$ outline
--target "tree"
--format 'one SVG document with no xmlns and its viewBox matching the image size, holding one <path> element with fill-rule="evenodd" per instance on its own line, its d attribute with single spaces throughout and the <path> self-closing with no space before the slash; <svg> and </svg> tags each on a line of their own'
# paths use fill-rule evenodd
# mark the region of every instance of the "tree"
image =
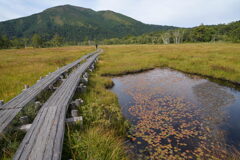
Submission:
<svg viewBox="0 0 240 160">
<path fill-rule="evenodd" d="M 31 41 L 27 38 L 23 38 L 22 41 L 23 39 L 24 47 L 27 48 L 27 46 L 30 42 L 28 41 Z"/>
<path fill-rule="evenodd" d="M 229 29 L 228 27 L 229 33 L 229 35 L 228 33 L 230 40 L 230 41 L 235 42 L 240 42 L 240 21 L 237 22 L 229 24 Z"/>
<path fill-rule="evenodd" d="M 34 34 L 32 37 L 32 45 L 34 48 L 38 48 L 42 47 L 43 42 L 41 36 L 37 34 Z"/>
<path fill-rule="evenodd" d="M 4 42 L 1 36 L 0 37 L 0 48 L 1 50 L 4 46 Z"/>
<path fill-rule="evenodd" d="M 55 34 L 52 39 L 51 41 L 53 46 L 60 47 L 58 46 L 62 46 L 63 42 L 63 38 L 61 37 L 57 34 Z"/>
<path fill-rule="evenodd" d="M 158 37 L 156 36 L 152 36 L 152 44 L 157 44 L 158 42 Z"/>
<path fill-rule="evenodd" d="M 173 40 L 175 44 L 178 44 L 182 42 L 183 40 L 184 31 L 176 30 L 174 30 L 173 33 Z"/>
<path fill-rule="evenodd" d="M 207 42 L 211 41 L 213 36 L 215 35 L 215 31 L 212 27 L 203 25 L 200 25 L 200 26 L 193 28 L 191 33 L 192 41 Z"/>
<path fill-rule="evenodd" d="M 2 38 L 3 43 L 2 47 L 3 46 L 2 48 L 10 48 L 11 46 L 11 42 L 7 36 L 5 34 Z"/>
<path fill-rule="evenodd" d="M 169 44 L 170 42 L 170 38 L 171 36 L 169 32 L 166 32 L 162 34 L 161 37 L 164 44 Z"/>
<path fill-rule="evenodd" d="M 231 32 L 230 36 L 232 41 L 235 42 L 240 42 L 240 27 L 238 28 L 237 28 Z"/>
<path fill-rule="evenodd" d="M 24 45 L 24 41 L 23 40 L 18 38 L 14 38 L 12 41 L 12 46 L 16 48 L 22 48 L 26 45 Z"/>
<path fill-rule="evenodd" d="M 4 36 L 0 36 L 0 49 L 4 49 L 12 47 L 11 46 L 11 42 L 7 36 L 5 34 Z"/>
</svg>

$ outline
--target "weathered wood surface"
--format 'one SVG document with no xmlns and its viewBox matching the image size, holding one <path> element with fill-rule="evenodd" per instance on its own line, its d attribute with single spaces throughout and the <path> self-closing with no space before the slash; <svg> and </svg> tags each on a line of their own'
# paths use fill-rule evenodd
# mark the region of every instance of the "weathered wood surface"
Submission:
<svg viewBox="0 0 240 160">
<path fill-rule="evenodd" d="M 66 114 L 69 105 L 75 92 L 80 81 L 81 77 L 91 64 L 92 64 L 99 54 L 99 52 L 91 57 L 84 63 L 71 73 L 69 76 L 61 85 L 52 95 L 42 107 L 39 112 L 34 121 L 30 129 L 27 133 L 22 142 L 15 155 L 14 160 L 60 160 L 61 158 L 62 147 L 64 135 Z"/>
<path fill-rule="evenodd" d="M 25 106 L 31 102 L 40 94 L 50 85 L 57 81 L 61 75 L 68 71 L 72 68 L 76 66 L 84 60 L 89 57 L 97 53 L 101 52 L 101 50 L 97 50 L 97 51 L 88 54 L 84 56 L 76 61 L 61 68 L 57 70 L 49 75 L 45 77 L 41 80 L 31 87 L 24 91 L 20 94 L 5 104 L 1 106 L 0 107 L 0 132 L 1 134 L 4 130 L 11 122 L 14 118 Z"/>
</svg>

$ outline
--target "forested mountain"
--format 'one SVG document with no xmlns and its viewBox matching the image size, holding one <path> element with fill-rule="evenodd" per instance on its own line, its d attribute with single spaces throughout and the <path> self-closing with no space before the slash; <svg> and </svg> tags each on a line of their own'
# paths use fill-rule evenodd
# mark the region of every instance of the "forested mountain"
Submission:
<svg viewBox="0 0 240 160">
<path fill-rule="evenodd" d="M 107 44 L 158 44 L 165 43 L 163 44 L 176 43 L 197 42 L 214 42 L 218 41 L 233 42 L 240 42 L 240 21 L 235 21 L 237 22 L 232 22 L 228 24 L 210 25 L 204 25 L 202 24 L 199 26 L 191 28 L 178 28 L 172 29 L 165 31 L 160 31 L 148 33 L 138 36 L 128 36 L 121 38 L 117 38 L 107 39 L 102 42 L 102 43 Z"/>
<path fill-rule="evenodd" d="M 170 26 L 152 25 L 148 25 L 121 14 L 111 11 L 95 11 L 90 9 L 68 5 L 60 6 L 47 9 L 40 13 L 36 14 L 30 16 L 3 22 L 0 22 L 0 49 L 5 48 L 19 48 L 31 46 L 36 47 L 47 47 L 67 45 L 89 45 L 94 43 L 109 44 L 160 44 L 192 42 L 212 42 L 219 41 L 240 42 L 240 21 L 233 22 L 228 24 L 210 25 L 203 25 L 191 28 L 181 28 Z"/>
<path fill-rule="evenodd" d="M 63 37 L 64 41 L 74 41 L 79 42 L 85 40 L 98 40 L 111 38 L 116 37 L 121 37 L 129 35 L 140 35 L 144 33 L 160 30 L 165 30 L 175 28 L 170 26 L 148 25 L 121 14 L 110 11 L 95 11 L 90 9 L 68 5 L 67 5 L 50 8 L 40 13 L 36 14 L 30 16 L 3 22 L 0 22 L 0 35 L 6 35 L 9 39 L 18 38 L 31 38 L 35 34 L 39 34 L 44 40 L 48 40 L 52 39 L 55 34 L 57 34 L 62 37 Z"/>
</svg>

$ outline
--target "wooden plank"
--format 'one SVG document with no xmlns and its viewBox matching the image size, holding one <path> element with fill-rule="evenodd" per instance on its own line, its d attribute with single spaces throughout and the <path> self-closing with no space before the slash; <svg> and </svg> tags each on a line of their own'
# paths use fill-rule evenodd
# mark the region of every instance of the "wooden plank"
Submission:
<svg viewBox="0 0 240 160">
<path fill-rule="evenodd" d="M 46 89 L 49 88 L 47 87 L 57 81 L 62 74 L 68 71 L 72 68 L 75 67 L 84 60 L 89 57 L 97 53 L 101 52 L 101 50 L 97 50 L 97 51 L 88 54 L 84 56 L 78 60 L 61 68 L 47 76 L 48 77 L 45 77 L 37 83 L 11 100 L 2 106 L 0 108 L 0 132 L 1 134 L 4 130 L 11 122 L 14 118 L 22 109 L 24 107 L 32 101 L 40 94 Z"/>
<path fill-rule="evenodd" d="M 80 76 L 84 74 L 84 73 L 97 57 L 100 54 L 98 53 L 89 58 L 86 62 L 81 65 L 69 75 L 69 76 L 61 85 L 51 96 L 44 105 L 43 105 L 35 119 L 30 129 L 27 133 L 23 140 L 14 157 L 14 160 L 25 160 L 29 159 L 34 160 L 44 160 L 42 159 L 51 160 L 60 160 L 61 158 L 62 148 L 64 135 L 66 114 L 70 103 L 80 81 Z"/>
</svg>

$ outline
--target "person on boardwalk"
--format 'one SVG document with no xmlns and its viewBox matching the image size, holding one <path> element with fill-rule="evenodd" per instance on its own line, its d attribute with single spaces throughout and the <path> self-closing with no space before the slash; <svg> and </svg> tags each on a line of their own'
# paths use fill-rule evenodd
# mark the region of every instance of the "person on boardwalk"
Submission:
<svg viewBox="0 0 240 160">
<path fill-rule="evenodd" d="M 96 44 L 96 49 L 98 49 L 98 44 Z"/>
</svg>

